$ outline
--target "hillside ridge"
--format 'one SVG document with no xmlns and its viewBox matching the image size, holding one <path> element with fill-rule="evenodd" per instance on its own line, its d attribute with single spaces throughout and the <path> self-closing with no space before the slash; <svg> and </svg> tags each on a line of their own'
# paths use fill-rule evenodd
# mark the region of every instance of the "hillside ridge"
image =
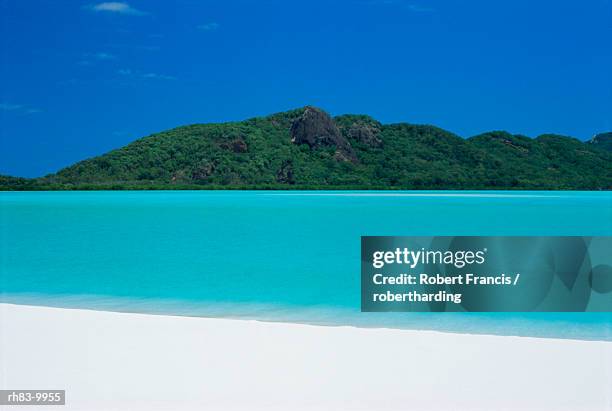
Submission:
<svg viewBox="0 0 612 411">
<path fill-rule="evenodd" d="M 0 189 L 8 190 L 65 189 L 358 189 L 478 189 L 612 190 L 612 133 L 602 133 L 586 143 L 564 135 L 546 134 L 533 138 L 501 131 L 492 131 L 465 139 L 435 126 L 404 123 L 383 124 L 367 115 L 341 115 L 332 117 L 320 108 L 306 106 L 302 108 L 236 122 L 186 125 L 141 138 L 125 146 L 101 155 L 78 162 L 55 173 L 34 179 L 0 176 Z"/>
</svg>

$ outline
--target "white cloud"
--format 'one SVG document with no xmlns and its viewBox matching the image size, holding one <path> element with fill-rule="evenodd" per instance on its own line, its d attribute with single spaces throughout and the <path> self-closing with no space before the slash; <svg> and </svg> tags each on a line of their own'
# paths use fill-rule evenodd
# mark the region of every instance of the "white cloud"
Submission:
<svg viewBox="0 0 612 411">
<path fill-rule="evenodd" d="M 24 106 L 19 104 L 4 103 L 0 103 L 0 110 L 7 111 L 19 110 L 24 108 Z"/>
<path fill-rule="evenodd" d="M 4 102 L 5 103 L 0 103 L 0 110 L 3 111 L 8 111 L 20 113 L 33 114 L 42 112 L 43 111 L 37 108 L 31 107 L 25 105 L 19 104 L 8 103 Z"/>
<path fill-rule="evenodd" d="M 130 77 L 143 79 L 162 80 L 176 80 L 177 78 L 173 76 L 151 72 L 144 73 L 130 70 L 132 69 L 121 69 L 116 72 L 121 76 Z"/>
<path fill-rule="evenodd" d="M 90 54 L 91 57 L 96 59 L 99 60 L 112 60 L 116 58 L 116 56 L 108 53 L 102 52 L 96 52 L 98 53 L 94 53 Z"/>
<path fill-rule="evenodd" d="M 142 75 L 142 78 L 149 79 L 169 80 L 176 80 L 176 77 L 162 74 L 154 73 L 146 73 Z"/>
<path fill-rule="evenodd" d="M 88 8 L 91 10 L 98 12 L 103 12 L 137 16 L 146 15 L 147 13 L 132 7 L 128 4 L 123 2 L 104 2 L 96 4 L 90 5 Z"/>
<path fill-rule="evenodd" d="M 405 7 L 411 11 L 418 12 L 431 12 L 435 11 L 433 8 L 422 6 L 415 4 L 406 4 Z"/>
<path fill-rule="evenodd" d="M 97 52 L 93 53 L 87 53 L 83 55 L 83 59 L 77 62 L 79 65 L 86 66 L 92 65 L 94 61 L 105 61 L 114 60 L 118 57 L 112 54 L 104 52 Z"/>
<path fill-rule="evenodd" d="M 202 24 L 197 26 L 198 29 L 206 31 L 210 31 L 217 30 L 220 26 L 220 24 L 215 22 L 207 22 L 209 23 Z"/>
<path fill-rule="evenodd" d="M 365 4 L 375 6 L 393 6 L 405 9 L 406 10 L 414 12 L 423 12 L 421 13 L 430 12 L 434 12 L 435 9 L 417 4 L 408 2 L 404 0 L 367 0 L 362 3 Z"/>
</svg>

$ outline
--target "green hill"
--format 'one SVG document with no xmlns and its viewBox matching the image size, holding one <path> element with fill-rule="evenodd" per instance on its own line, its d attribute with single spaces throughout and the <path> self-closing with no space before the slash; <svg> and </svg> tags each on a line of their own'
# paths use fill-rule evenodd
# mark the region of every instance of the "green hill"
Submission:
<svg viewBox="0 0 612 411">
<path fill-rule="evenodd" d="M 534 139 L 501 131 L 490 132 L 467 139 L 433 126 L 406 124 L 384 125 L 366 115 L 344 115 L 332 118 L 320 109 L 307 107 L 301 109 L 243 121 L 218 124 L 199 124 L 180 127 L 139 139 L 128 145 L 100 156 L 82 161 L 45 177 L 30 180 L 0 177 L 0 189 L 148 189 L 213 188 L 266 188 L 295 189 L 300 188 L 413 189 L 612 189 L 612 151 L 606 151 L 602 143 L 583 143 L 573 138 L 556 135 L 543 135 Z"/>
<path fill-rule="evenodd" d="M 603 133 L 595 135 L 592 139 L 587 142 L 595 147 L 600 148 L 607 151 L 612 151 L 612 132 L 606 132 L 608 133 Z"/>
</svg>

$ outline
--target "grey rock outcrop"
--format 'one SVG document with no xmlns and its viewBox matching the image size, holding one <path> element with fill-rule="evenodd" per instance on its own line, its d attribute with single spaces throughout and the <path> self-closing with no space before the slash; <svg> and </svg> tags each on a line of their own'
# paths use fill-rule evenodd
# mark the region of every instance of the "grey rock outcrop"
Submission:
<svg viewBox="0 0 612 411">
<path fill-rule="evenodd" d="M 331 117 L 324 111 L 315 107 L 310 106 L 306 106 L 302 115 L 295 120 L 292 125 L 290 131 L 292 144 L 306 144 L 312 149 L 323 147 L 336 147 L 336 156 L 337 160 L 357 162 L 356 156 L 349 142 L 342 134 Z"/>
</svg>

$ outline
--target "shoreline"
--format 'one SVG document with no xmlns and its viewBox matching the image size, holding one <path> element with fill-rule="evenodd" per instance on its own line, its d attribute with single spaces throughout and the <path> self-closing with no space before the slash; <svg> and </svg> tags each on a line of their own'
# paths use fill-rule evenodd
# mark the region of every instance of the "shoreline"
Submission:
<svg viewBox="0 0 612 411">
<path fill-rule="evenodd" d="M 242 320 L 110 312 L 90 310 L 30 306 L 0 303 L 2 389 L 66 389 L 66 410 L 99 410 L 284 409 L 377 409 L 462 410 L 509 409 L 607 411 L 612 404 L 612 397 L 606 388 L 612 380 L 612 342 L 518 337 L 508 337 L 378 328 L 337 327 Z"/>
<path fill-rule="evenodd" d="M 234 187 L 230 186 L 190 186 L 180 187 L 169 185 L 155 187 L 147 186 L 101 186 L 97 187 L 83 186 L 58 187 L 40 186 L 25 188 L 20 188 L 0 186 L 0 192 L 79 192 L 179 192 L 183 191 L 204 192 L 208 191 L 213 192 L 272 192 L 292 193 L 297 192 L 323 192 L 327 191 L 334 192 L 386 192 L 390 193 L 399 192 L 437 192 L 441 193 L 454 192 L 505 192 L 509 193 L 518 192 L 558 193 L 562 192 L 581 193 L 609 193 L 612 188 L 589 189 L 582 187 L 567 187 L 557 188 L 535 187 L 456 187 L 452 186 L 446 187 L 429 187 L 425 188 L 407 187 L 395 187 L 377 186 L 369 187 L 347 186 L 323 186 L 319 187 L 313 186 L 273 186 L 269 187 L 247 186 Z"/>
<path fill-rule="evenodd" d="M 350 327 L 361 329 L 400 330 L 449 334 L 584 341 L 612 342 L 612 317 L 607 312 L 577 313 L 549 313 L 545 312 L 527 313 L 490 313 L 468 312 L 438 313 L 434 312 L 412 313 L 412 320 L 402 322 L 401 313 L 369 313 L 345 307 L 329 307 L 325 306 L 303 307 L 283 306 L 268 304 L 200 302 L 166 299 L 147 299 L 90 295 L 42 295 L 28 293 L 22 294 L 0 296 L 0 304 L 126 314 L 246 321 L 255 321 L 266 323 L 328 327 Z M 570 317 L 585 315 L 605 317 L 596 323 L 577 323 Z M 564 314 L 566 318 L 549 318 Z M 568 332 L 568 327 L 579 328 Z"/>
</svg>

